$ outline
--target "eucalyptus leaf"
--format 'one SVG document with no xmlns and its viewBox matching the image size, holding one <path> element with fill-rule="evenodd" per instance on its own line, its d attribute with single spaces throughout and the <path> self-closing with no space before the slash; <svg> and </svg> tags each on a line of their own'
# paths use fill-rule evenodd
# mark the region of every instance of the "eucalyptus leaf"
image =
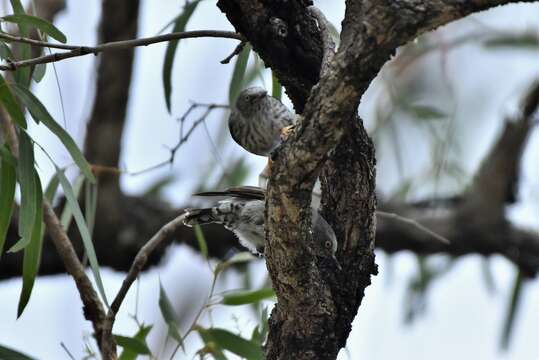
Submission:
<svg viewBox="0 0 539 360">
<path fill-rule="evenodd" d="M 172 71 L 177 48 L 179 40 L 168 41 L 165 56 L 162 74 L 166 106 L 169 113 L 171 112 L 171 103 L 172 81 Z M 185 5 L 183 12 L 180 16 L 177 17 L 172 32 L 183 32 L 189 20 L 194 12 L 200 1 L 201 0 L 196 0 Z"/>
<path fill-rule="evenodd" d="M 21 67 L 14 72 L 14 76 L 16 83 L 22 86 L 26 87 L 30 84 L 31 67 Z M 23 60 L 31 58 L 31 48 L 29 44 L 19 43 L 19 60 Z M 10 0 L 13 10 L 16 15 L 25 15 L 25 10 L 20 0 Z M 29 27 L 25 24 L 18 24 L 19 29 L 21 37 L 29 37 L 30 35 Z"/>
<path fill-rule="evenodd" d="M 168 334 L 179 343 L 183 350 L 184 349 L 183 340 L 182 336 L 180 334 L 177 323 L 177 317 L 170 301 L 161 283 L 160 282 L 160 287 L 159 306 L 161 313 L 168 327 Z"/>
<path fill-rule="evenodd" d="M 20 317 L 29 301 L 38 271 L 41 258 L 41 252 L 42 248 L 44 231 L 43 221 L 43 197 L 41 183 L 39 177 L 36 172 L 34 179 L 35 179 L 35 188 L 36 195 L 35 199 L 36 205 L 36 213 L 32 230 L 31 240 L 24 250 L 23 265 L 23 283 L 18 305 L 17 317 Z"/>
<path fill-rule="evenodd" d="M 64 191 L 65 196 L 67 200 L 66 205 L 70 207 L 82 239 L 83 245 L 87 256 L 100 294 L 107 307 L 109 307 L 100 273 L 99 265 L 93 244 L 92 239 L 76 197 L 76 196 L 70 183 L 61 169 L 57 168 L 56 170 L 60 184 Z"/>
<path fill-rule="evenodd" d="M 262 360 L 264 357 L 260 344 L 243 338 L 225 329 L 213 328 L 207 329 L 199 329 L 199 332 L 202 331 L 214 342 L 221 348 L 229 351 L 248 360 Z"/>
<path fill-rule="evenodd" d="M 113 335 L 118 345 L 129 351 L 137 354 L 148 355 L 151 353 L 148 347 L 144 341 L 135 337 L 129 337 L 117 335 Z"/>
<path fill-rule="evenodd" d="M 141 325 L 137 333 L 133 338 L 142 341 L 147 347 L 146 341 L 145 341 L 147 336 L 151 330 L 153 326 L 147 326 Z M 132 351 L 132 350 L 125 347 L 124 348 L 123 352 L 119 356 L 118 360 L 135 360 L 138 354 L 140 354 L 135 351 Z"/>
<path fill-rule="evenodd" d="M 0 156 L 0 233 L 0 259 L 3 252 L 6 237 L 10 222 L 13 209 L 16 180 L 16 171 L 14 166 L 9 161 L 4 159 L 4 156 Z"/>
<path fill-rule="evenodd" d="M 246 44 L 240 53 L 237 57 L 229 87 L 229 105 L 232 106 L 234 105 L 238 96 L 242 89 L 244 82 L 244 78 L 249 56 L 251 48 L 250 44 Z"/>
<path fill-rule="evenodd" d="M 4 106 L 6 110 L 10 116 L 12 121 L 25 130 L 27 126 L 24 114 L 12 93 L 10 87 L 2 76 L 0 74 L 0 101 Z"/>
<path fill-rule="evenodd" d="M 79 168 L 90 182 L 95 183 L 95 178 L 88 163 L 75 142 L 67 132 L 55 121 L 41 102 L 28 89 L 16 84 L 13 89 L 17 96 L 26 107 L 36 122 L 42 121 L 60 140 L 64 145 Z"/>
<path fill-rule="evenodd" d="M 62 43 L 66 43 L 67 39 L 65 35 L 58 29 L 52 24 L 44 19 L 35 16 L 24 14 L 17 14 L 13 15 L 9 15 L 2 17 L 3 22 L 4 21 L 15 23 L 21 26 L 33 27 L 49 35 L 56 40 Z"/>
<path fill-rule="evenodd" d="M 206 259 L 208 258 L 208 249 L 204 234 L 200 226 L 195 224 L 194 228 L 195 236 L 197 240 L 200 252 L 202 256 Z"/>
<path fill-rule="evenodd" d="M 24 248 L 30 243 L 36 214 L 36 191 L 35 178 L 33 145 L 28 135 L 23 130 L 19 134 L 19 159 L 17 173 L 18 173 L 21 195 L 21 201 L 18 228 L 18 233 L 21 239 L 10 248 L 8 252 L 16 252 Z"/>
<path fill-rule="evenodd" d="M 257 290 L 240 290 L 225 294 L 222 299 L 222 304 L 227 305 L 241 305 L 255 303 L 275 296 L 275 291 L 271 288 L 262 288 Z"/>
</svg>

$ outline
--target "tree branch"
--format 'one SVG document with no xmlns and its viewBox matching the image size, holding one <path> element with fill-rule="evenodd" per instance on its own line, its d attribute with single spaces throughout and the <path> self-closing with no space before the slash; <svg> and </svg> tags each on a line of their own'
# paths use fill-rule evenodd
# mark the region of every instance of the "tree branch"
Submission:
<svg viewBox="0 0 539 360">
<path fill-rule="evenodd" d="M 41 64 L 56 62 L 66 59 L 91 54 L 97 55 L 99 53 L 113 50 L 128 49 L 141 46 L 146 46 L 157 43 L 181 39 L 209 37 L 216 38 L 226 38 L 244 41 L 243 37 L 236 33 L 228 31 L 206 30 L 200 30 L 198 31 L 190 31 L 165 34 L 152 37 L 128 40 L 116 41 L 105 43 L 95 46 L 85 46 L 62 44 L 50 43 L 22 37 L 5 34 L 0 34 L 0 38 L 10 41 L 25 43 L 37 46 L 67 50 L 69 51 L 62 53 L 55 53 L 25 60 L 15 61 L 0 65 L 0 70 L 5 71 L 14 71 L 19 68 Z"/>
</svg>

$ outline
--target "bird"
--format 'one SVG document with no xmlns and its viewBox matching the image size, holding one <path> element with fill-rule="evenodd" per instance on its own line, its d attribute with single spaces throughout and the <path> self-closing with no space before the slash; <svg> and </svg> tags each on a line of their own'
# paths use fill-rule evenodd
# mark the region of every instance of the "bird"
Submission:
<svg viewBox="0 0 539 360">
<path fill-rule="evenodd" d="M 281 102 L 277 99 L 269 95 L 266 90 L 260 87 L 250 87 L 241 91 L 231 111 L 228 122 L 230 133 L 235 142 L 249 152 L 254 154 L 268 157 L 289 135 L 295 125 L 296 115 L 292 112 Z"/>
<path fill-rule="evenodd" d="M 223 198 L 216 206 L 205 208 L 191 208 L 185 210 L 184 224 L 188 226 L 216 223 L 221 224 L 236 235 L 243 246 L 256 255 L 263 255 L 265 244 L 264 220 L 265 202 L 265 192 L 262 188 L 251 186 L 239 186 L 229 188 L 223 191 L 205 192 L 195 194 L 196 196 L 219 197 Z M 312 231 L 314 243 L 314 255 L 333 258 L 336 262 L 335 255 L 338 245 L 336 237 L 332 228 L 316 210 L 312 209 Z"/>
</svg>

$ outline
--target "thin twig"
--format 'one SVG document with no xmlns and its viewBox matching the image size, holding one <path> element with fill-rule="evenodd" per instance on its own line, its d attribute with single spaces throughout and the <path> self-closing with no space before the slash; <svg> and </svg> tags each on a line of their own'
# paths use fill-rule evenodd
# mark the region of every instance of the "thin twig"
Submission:
<svg viewBox="0 0 539 360">
<path fill-rule="evenodd" d="M 176 231 L 178 227 L 183 226 L 183 222 L 186 214 L 184 213 L 163 226 L 139 251 L 134 260 L 123 282 L 121 287 L 113 301 L 110 307 L 109 316 L 117 314 L 120 307 L 131 285 L 137 278 L 139 274 L 145 265 L 151 253 L 159 246 L 166 241 L 171 239 L 172 235 Z"/>
<path fill-rule="evenodd" d="M 240 54 L 244 47 L 246 43 L 247 42 L 243 41 L 242 42 L 241 41 L 229 56 L 219 62 L 222 64 L 228 64 L 234 56 Z"/>
<path fill-rule="evenodd" d="M 413 219 L 401 216 L 395 213 L 386 212 L 384 211 L 376 210 L 376 215 L 381 217 L 398 221 L 408 225 L 410 225 L 440 241 L 441 242 L 448 245 L 451 243 L 448 239 L 437 233 L 429 229 L 417 221 Z"/>
<path fill-rule="evenodd" d="M 44 47 L 56 48 L 70 51 L 62 53 L 54 53 L 30 59 L 10 62 L 0 65 L 0 70 L 14 71 L 20 68 L 34 65 L 60 61 L 69 58 L 93 54 L 95 55 L 105 51 L 123 49 L 149 45 L 157 43 L 188 38 L 199 38 L 203 37 L 226 38 L 245 41 L 244 37 L 237 33 L 229 31 L 207 30 L 194 31 L 178 32 L 144 38 L 111 42 L 102 44 L 95 46 L 82 46 L 51 43 L 14 36 L 8 35 L 12 41 L 22 42 Z M 1 38 L 5 38 L 4 33 Z"/>
<path fill-rule="evenodd" d="M 228 105 L 208 103 L 195 103 L 193 102 L 187 110 L 178 120 L 180 124 L 180 133 L 178 142 L 171 148 L 169 148 L 170 156 L 167 160 L 162 161 L 148 168 L 134 172 L 128 172 L 127 175 L 136 176 L 156 169 L 166 165 L 172 165 L 174 162 L 176 154 L 182 145 L 187 142 L 189 138 L 197 127 L 204 122 L 213 110 L 218 109 L 229 109 Z M 205 107 L 206 109 L 200 117 L 194 121 L 188 130 L 184 135 L 184 124 L 190 114 L 199 107 Z"/>
</svg>

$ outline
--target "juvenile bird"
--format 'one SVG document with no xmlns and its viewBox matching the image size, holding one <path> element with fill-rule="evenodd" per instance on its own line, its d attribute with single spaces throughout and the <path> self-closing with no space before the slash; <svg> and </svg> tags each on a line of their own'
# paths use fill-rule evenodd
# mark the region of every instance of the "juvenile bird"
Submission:
<svg viewBox="0 0 539 360">
<path fill-rule="evenodd" d="M 225 191 L 207 192 L 195 194 L 201 196 L 217 196 L 225 198 L 214 207 L 197 209 L 187 209 L 184 224 L 188 226 L 199 224 L 218 223 L 234 233 L 238 238 L 241 244 L 255 254 L 263 254 L 265 242 L 264 224 L 265 192 L 262 188 L 247 186 L 229 188 Z M 317 256 L 334 257 L 337 247 L 337 242 L 335 234 L 332 228 L 314 208 L 312 214 L 312 222 L 314 246 L 314 251 Z"/>
<path fill-rule="evenodd" d="M 295 115 L 283 104 L 277 99 L 267 94 L 266 90 L 260 87 L 251 87 L 241 91 L 234 106 L 230 115 L 228 124 L 232 138 L 241 146 L 248 151 L 257 155 L 268 156 L 282 142 L 282 138 L 287 136 L 295 121 Z"/>
</svg>

